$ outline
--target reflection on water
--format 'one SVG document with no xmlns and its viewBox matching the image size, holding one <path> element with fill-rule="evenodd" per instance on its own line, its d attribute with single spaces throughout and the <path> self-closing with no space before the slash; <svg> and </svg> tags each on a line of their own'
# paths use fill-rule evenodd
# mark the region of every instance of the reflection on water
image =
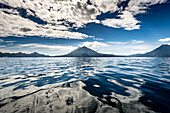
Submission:
<svg viewBox="0 0 170 113">
<path fill-rule="evenodd" d="M 87 91 L 92 95 L 98 97 L 99 99 L 103 99 L 107 102 L 112 106 L 115 103 L 111 102 L 111 98 L 116 98 L 122 103 L 128 103 L 134 101 L 138 101 L 149 107 L 155 111 L 162 112 L 168 112 L 170 109 L 169 104 L 170 104 L 169 100 L 170 98 L 169 94 L 170 90 L 170 58 L 108 58 L 96 58 L 84 57 L 80 58 L 0 58 L 0 100 L 13 96 L 19 96 L 23 95 L 39 90 L 52 87 L 56 87 L 58 84 L 62 84 L 66 82 L 81 81 L 84 83 L 83 89 Z"/>
</svg>

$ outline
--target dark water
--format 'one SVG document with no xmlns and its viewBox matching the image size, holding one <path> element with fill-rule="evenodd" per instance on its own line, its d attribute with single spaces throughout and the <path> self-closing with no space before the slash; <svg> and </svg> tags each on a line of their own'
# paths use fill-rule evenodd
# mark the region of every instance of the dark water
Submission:
<svg viewBox="0 0 170 113">
<path fill-rule="evenodd" d="M 70 81 L 75 81 L 79 80 L 86 84 L 86 86 L 82 88 L 88 91 L 92 95 L 101 98 L 105 96 L 113 96 L 120 100 L 123 104 L 123 102 L 127 103 L 131 101 L 138 101 L 147 106 L 151 109 L 156 112 L 161 112 L 168 113 L 170 110 L 170 58 L 0 58 L 0 100 L 18 93 L 19 92 L 27 93 L 31 90 L 35 91 L 47 87 L 51 87 L 56 84 Z"/>
</svg>

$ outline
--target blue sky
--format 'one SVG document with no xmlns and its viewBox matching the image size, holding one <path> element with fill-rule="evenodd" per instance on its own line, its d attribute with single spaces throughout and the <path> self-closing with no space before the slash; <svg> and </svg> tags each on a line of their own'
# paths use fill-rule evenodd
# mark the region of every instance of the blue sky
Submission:
<svg viewBox="0 0 170 113">
<path fill-rule="evenodd" d="M 109 53 L 125 55 L 140 53 L 144 53 L 152 50 L 164 43 L 170 43 L 170 2 L 166 0 L 74 0 L 76 1 L 66 0 L 60 1 L 54 0 L 41 2 L 41 0 L 29 1 L 31 0 L 17 0 L 13 1 L 9 0 L 1 0 L 0 5 L 0 52 L 13 52 L 11 53 L 21 52 L 28 53 L 37 52 L 50 55 L 58 55 L 65 54 L 81 46 L 86 46 L 95 50 L 102 53 Z"/>
</svg>

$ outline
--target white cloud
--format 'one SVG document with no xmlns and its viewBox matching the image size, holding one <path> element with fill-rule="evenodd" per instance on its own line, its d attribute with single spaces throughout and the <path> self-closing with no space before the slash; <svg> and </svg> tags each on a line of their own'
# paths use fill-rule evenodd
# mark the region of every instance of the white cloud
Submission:
<svg viewBox="0 0 170 113">
<path fill-rule="evenodd" d="M 141 40 L 132 40 L 132 44 L 140 44 L 145 42 Z"/>
<path fill-rule="evenodd" d="M 19 45 L 15 47 L 16 48 L 14 49 L 19 48 L 20 50 L 26 47 L 28 49 L 26 50 L 30 52 L 29 53 L 36 51 L 37 52 L 44 54 L 55 56 L 56 55 L 63 55 L 68 53 L 72 51 L 78 47 L 63 45 L 51 45 L 43 44 L 31 43 L 29 44 L 19 44 Z M 34 49 L 32 49 L 33 47 Z M 35 50 L 33 51 L 31 50 Z"/>
<path fill-rule="evenodd" d="M 162 42 L 166 42 L 170 41 L 170 38 L 165 38 L 163 39 L 159 39 L 158 41 Z"/>
<path fill-rule="evenodd" d="M 111 46 L 101 48 L 99 52 L 102 53 L 114 53 L 116 55 L 129 55 L 139 53 L 143 53 L 148 52 L 152 50 L 157 47 L 157 46 L 149 44 L 147 44 L 137 45 L 128 43 L 128 44 L 123 45 L 119 45 L 115 44 L 116 45 L 109 45 Z"/>
<path fill-rule="evenodd" d="M 124 28 L 125 30 L 129 30 L 140 29 L 140 25 L 137 24 L 141 22 L 137 20 L 136 19 L 132 13 L 128 11 L 123 11 L 121 15 L 119 15 L 120 19 L 107 19 L 102 21 L 102 24 L 110 27 L 119 28 Z"/>
<path fill-rule="evenodd" d="M 78 28 L 83 26 L 88 23 L 93 22 L 99 23 L 99 21 L 95 19 L 97 15 L 99 15 L 100 14 L 97 8 L 96 8 L 92 5 L 87 5 L 85 2 L 77 0 L 78 1 L 71 1 L 51 0 L 43 1 L 39 0 L 33 1 L 25 0 L 25 2 L 18 0 L 13 1 L 9 0 L 4 1 L 2 0 L 0 3 L 2 3 L 10 6 L 12 8 L 10 9 L 1 8 L 0 11 L 0 21 L 1 19 L 0 25 L 1 23 L 0 30 L 0 35 L 1 37 L 12 36 L 39 36 L 46 37 L 61 38 L 82 39 L 90 37 L 92 37 L 78 32 L 70 32 L 69 28 L 74 27 Z M 35 17 L 40 20 L 38 21 L 46 22 L 46 24 L 40 24 L 33 19 L 27 18 L 25 18 L 30 16 Z M 23 17 L 20 15 L 20 11 L 24 11 L 24 10 L 16 10 L 20 8 L 21 9 L 25 9 L 25 14 L 27 15 Z M 71 26 L 67 23 L 73 23 L 73 26 Z"/>
<path fill-rule="evenodd" d="M 40 36 L 44 37 L 61 38 L 65 38 L 78 39 L 82 39 L 90 37 L 92 37 L 78 32 L 73 32 L 67 31 L 63 25 L 56 25 L 55 27 L 48 25 L 41 25 L 31 21 L 28 19 L 26 19 L 16 15 L 8 15 L 2 12 L 0 12 L 1 15 L 0 16 L 1 24 L 4 26 L 0 26 L 0 29 L 3 29 L 0 32 L 0 36 L 4 37 L 7 36 L 19 36 L 17 37 L 24 36 Z M 64 29 L 60 30 L 63 26 Z M 6 25 L 7 23 L 8 25 L 8 26 Z"/>
<path fill-rule="evenodd" d="M 102 13 L 110 12 L 108 11 L 113 12 L 114 12 L 119 10 L 118 5 L 120 2 L 125 1 L 127 0 L 90 0 L 94 6 L 95 5 Z"/>
<path fill-rule="evenodd" d="M 133 41 L 121 42 L 106 42 L 109 44 L 122 45 L 129 44 L 133 45 L 134 44 L 140 44 L 145 42 L 141 40 L 131 40 Z"/>
<path fill-rule="evenodd" d="M 37 48 L 46 48 L 52 50 L 57 50 L 55 49 L 60 50 L 72 50 L 76 49 L 76 47 L 70 46 L 60 46 L 50 45 L 40 44 L 34 43 L 30 43 L 32 44 L 19 44 L 20 47 L 24 47 Z"/>
<path fill-rule="evenodd" d="M 9 6 L 11 8 L 0 8 L 0 37 L 13 36 L 39 36 L 46 37 L 61 38 L 82 39 L 92 37 L 78 32 L 71 32 L 70 29 L 84 27 L 86 24 L 94 22 L 95 23 L 100 23 L 98 19 L 97 21 L 97 16 L 103 13 L 110 12 L 114 13 L 115 11 L 119 11 L 119 19 L 114 18 L 103 20 L 101 23 L 106 26 L 117 28 L 124 28 L 125 30 L 129 30 L 140 29 L 140 25 L 137 24 L 141 23 L 135 17 L 136 14 L 144 13 L 149 6 L 156 4 L 160 4 L 166 2 L 166 0 L 130 0 L 127 7 L 122 12 L 122 8 L 117 5 L 126 0 L 44 0 L 7 0 L 1 0 L 0 3 L 4 4 Z M 31 19 L 30 17 L 34 17 L 36 19 Z M 92 3 L 90 4 L 87 2 L 89 1 Z"/>
<path fill-rule="evenodd" d="M 96 41 L 92 42 L 83 42 L 80 44 L 78 45 L 82 47 L 83 46 L 90 47 L 88 48 L 96 49 L 101 47 L 105 47 L 110 46 L 106 43 L 98 42 L 99 41 Z"/>
<path fill-rule="evenodd" d="M 127 42 L 108 42 L 106 43 L 112 44 L 123 45 L 129 43 Z"/>
<path fill-rule="evenodd" d="M 53 55 L 51 56 L 60 55 L 66 54 L 72 51 L 78 47 L 63 45 L 51 45 L 43 44 L 33 43 L 29 43 L 27 44 L 20 44 L 13 46 L 10 47 L 6 46 L 0 46 L 0 52 L 16 53 L 19 52 L 27 53 L 31 53 L 36 52 L 48 55 Z"/>
<path fill-rule="evenodd" d="M 134 46 L 130 47 L 134 50 L 134 49 L 137 50 L 147 50 L 148 48 L 148 46 L 144 45 L 140 45 L 138 46 Z"/>
<path fill-rule="evenodd" d="M 130 0 L 128 4 L 128 7 L 126 7 L 126 10 L 131 12 L 135 15 L 138 14 L 145 13 L 149 6 L 157 4 L 159 4 L 167 2 L 167 0 Z"/>
<path fill-rule="evenodd" d="M 17 41 L 15 41 L 4 41 L 7 43 L 13 43 Z"/>
<path fill-rule="evenodd" d="M 140 27 L 139 23 L 141 23 L 141 22 L 137 20 L 135 16 L 138 14 L 140 14 L 145 13 L 149 6 L 157 4 L 165 3 L 168 0 L 130 0 L 127 7 L 126 7 L 124 11 L 120 11 L 120 14 L 118 15 L 119 19 L 107 19 L 102 21 L 102 23 L 103 25 L 115 28 L 124 28 L 126 30 L 131 30 L 140 29 Z"/>
</svg>

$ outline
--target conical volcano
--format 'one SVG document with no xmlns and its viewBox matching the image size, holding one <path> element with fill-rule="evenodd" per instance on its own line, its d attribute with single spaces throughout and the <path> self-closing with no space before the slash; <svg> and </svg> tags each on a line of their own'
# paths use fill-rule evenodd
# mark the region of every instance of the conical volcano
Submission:
<svg viewBox="0 0 170 113">
<path fill-rule="evenodd" d="M 164 44 L 154 50 L 143 55 L 143 56 L 148 57 L 170 57 L 170 45 L 166 44 Z"/>
<path fill-rule="evenodd" d="M 170 45 L 166 44 L 164 44 L 159 47 L 151 51 L 144 54 L 140 54 L 132 55 L 130 56 L 143 57 L 170 57 Z"/>
<path fill-rule="evenodd" d="M 115 55 L 109 54 L 102 54 L 95 51 L 91 49 L 86 47 L 87 46 L 82 46 L 84 47 L 80 47 L 69 53 L 65 55 L 62 56 L 65 57 L 112 57 Z"/>
</svg>

